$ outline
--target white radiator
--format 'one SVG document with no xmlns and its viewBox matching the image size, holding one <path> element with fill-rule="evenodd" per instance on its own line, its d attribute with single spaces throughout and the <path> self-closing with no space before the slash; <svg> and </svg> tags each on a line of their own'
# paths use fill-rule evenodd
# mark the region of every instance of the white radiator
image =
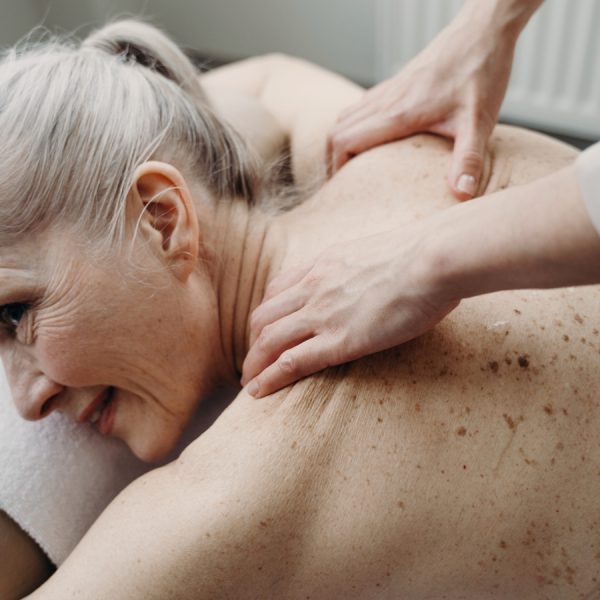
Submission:
<svg viewBox="0 0 600 600">
<path fill-rule="evenodd" d="M 501 119 L 555 132 L 591 139 L 600 139 L 600 0 L 547 0 L 531 20 L 519 39 L 509 87 L 501 112 Z M 420 51 L 454 15 L 462 4 L 462 0 L 376 0 L 376 54 L 378 79 L 387 78 L 400 69 L 402 65 Z"/>
</svg>

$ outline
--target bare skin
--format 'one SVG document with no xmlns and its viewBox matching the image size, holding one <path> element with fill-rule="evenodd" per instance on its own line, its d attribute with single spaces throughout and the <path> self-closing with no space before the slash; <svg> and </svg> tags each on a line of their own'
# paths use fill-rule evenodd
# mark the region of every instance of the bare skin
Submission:
<svg viewBox="0 0 600 600">
<path fill-rule="evenodd" d="M 600 350 L 598 287 L 571 290 L 506 292 L 466 301 L 431 333 L 400 348 L 315 375 L 257 403 L 242 392 L 209 430 L 187 449 L 178 462 L 140 478 L 112 503 L 60 570 L 32 598 L 272 598 L 483 598 L 594 598 L 598 593 L 599 462 L 597 361 Z M 271 223 L 267 234 L 274 274 L 318 253 L 332 244 L 412 223 L 453 204 L 444 184 L 450 149 L 447 142 L 424 135 L 373 150 L 353 160 L 309 202 Z M 491 140 L 492 155 L 486 189 L 490 192 L 541 177 L 572 162 L 576 152 L 543 136 L 499 127 Z M 247 336 L 249 323 L 237 322 Z"/>
<path fill-rule="evenodd" d="M 593 590 L 596 477 L 593 466 L 597 451 L 592 434 L 597 426 L 593 401 L 598 289 L 576 291 L 504 294 L 468 302 L 432 334 L 399 350 L 358 362 L 344 371 L 314 377 L 258 404 L 241 395 L 208 433 L 200 438 L 177 463 L 139 480 L 114 502 L 58 575 L 34 597 L 63 598 L 73 591 L 79 597 L 303 597 L 386 597 L 404 593 L 408 598 L 577 597 Z M 276 242 L 284 231 L 289 244 L 273 263 L 287 268 L 330 244 L 413 221 L 452 204 L 442 186 L 450 148 L 440 141 L 424 136 L 373 151 L 348 165 L 314 200 L 282 219 L 269 235 Z M 500 131 L 503 142 L 494 141 L 488 191 L 542 176 L 572 161 L 572 151 L 535 136 Z M 290 128 L 291 139 L 313 139 L 290 113 L 280 109 L 277 119 Z M 281 90 L 267 82 L 257 93 L 274 102 Z M 243 340 L 245 323 L 237 323 L 236 335 Z M 315 140 L 315 156 L 325 147 Z"/>
</svg>

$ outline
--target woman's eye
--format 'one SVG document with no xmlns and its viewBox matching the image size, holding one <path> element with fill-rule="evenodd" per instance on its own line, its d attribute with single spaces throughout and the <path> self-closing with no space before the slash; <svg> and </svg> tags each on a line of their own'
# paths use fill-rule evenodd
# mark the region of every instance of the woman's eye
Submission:
<svg viewBox="0 0 600 600">
<path fill-rule="evenodd" d="M 28 305 L 24 303 L 14 303 L 5 305 L 0 308 L 0 323 L 5 326 L 9 327 L 11 329 L 15 329 L 19 324 L 28 309 Z"/>
</svg>

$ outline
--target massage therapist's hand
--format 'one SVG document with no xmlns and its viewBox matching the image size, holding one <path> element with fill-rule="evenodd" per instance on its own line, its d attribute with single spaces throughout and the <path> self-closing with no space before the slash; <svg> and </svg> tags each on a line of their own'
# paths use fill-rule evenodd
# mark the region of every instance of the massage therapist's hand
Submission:
<svg viewBox="0 0 600 600">
<path fill-rule="evenodd" d="M 486 150 L 486 144 L 496 122 L 511 70 L 514 48 L 522 20 L 512 27 L 497 25 L 500 20 L 494 8 L 497 3 L 503 11 L 513 0 L 501 0 L 481 2 L 467 2 L 455 20 L 397 75 L 366 92 L 361 102 L 343 112 L 328 138 L 328 153 L 331 171 L 335 172 L 354 156 L 370 148 L 420 132 L 430 132 L 454 139 L 453 159 L 448 175 L 448 183 L 454 195 L 461 200 L 478 195 Z"/>
<path fill-rule="evenodd" d="M 410 230 L 394 231 L 361 239 L 331 247 L 313 263 L 276 277 L 268 287 L 264 301 L 254 312 L 251 319 L 250 349 L 243 366 L 242 384 L 248 384 L 248 392 L 257 397 L 265 396 L 313 372 L 397 345 L 420 335 L 432 327 L 459 303 L 445 297 L 439 290 L 423 248 L 423 238 L 419 227 L 411 226 Z"/>
</svg>

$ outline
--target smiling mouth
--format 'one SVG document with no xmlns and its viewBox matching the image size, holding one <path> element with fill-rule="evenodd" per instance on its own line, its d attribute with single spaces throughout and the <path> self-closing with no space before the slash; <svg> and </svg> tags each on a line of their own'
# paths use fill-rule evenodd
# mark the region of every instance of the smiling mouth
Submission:
<svg viewBox="0 0 600 600">
<path fill-rule="evenodd" d="M 95 424 L 100 418 L 104 409 L 108 406 L 112 399 L 113 393 L 113 388 L 108 388 L 108 389 L 104 397 L 88 419 L 91 424 Z"/>
<path fill-rule="evenodd" d="M 91 402 L 76 419 L 79 423 L 89 422 L 93 424 L 97 422 L 100 418 L 104 409 L 108 406 L 112 399 L 114 392 L 114 388 L 108 387 Z"/>
</svg>

